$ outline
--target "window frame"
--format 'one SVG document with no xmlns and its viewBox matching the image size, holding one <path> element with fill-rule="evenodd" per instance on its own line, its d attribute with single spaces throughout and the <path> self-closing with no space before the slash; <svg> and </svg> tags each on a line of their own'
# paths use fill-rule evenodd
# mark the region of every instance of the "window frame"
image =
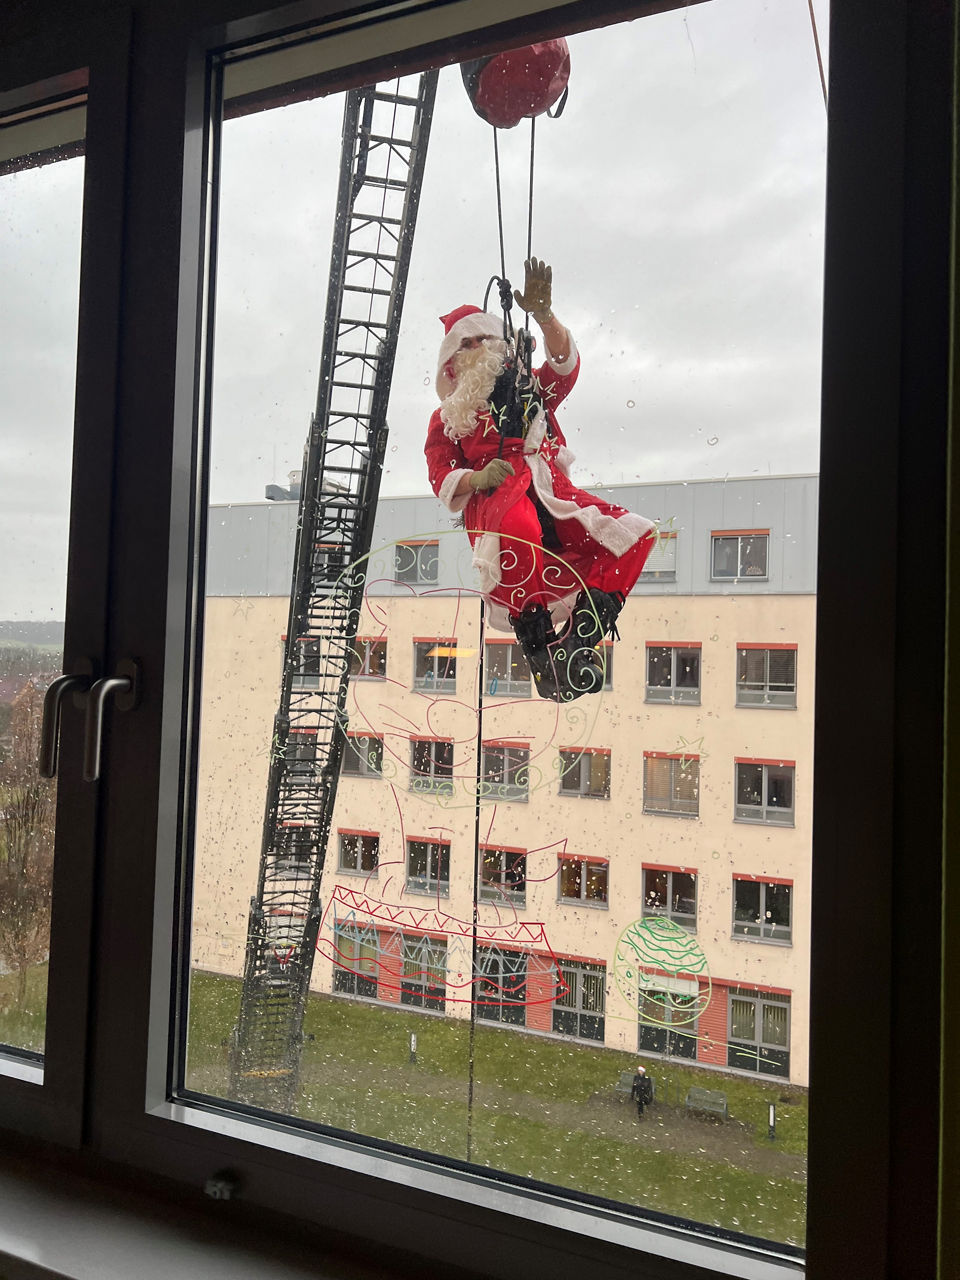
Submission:
<svg viewBox="0 0 960 1280">
<path fill-rule="evenodd" d="M 562 905 L 584 907 L 603 910 L 609 909 L 610 895 L 610 860 L 599 856 L 562 854 L 558 858 L 557 883 L 557 902 Z M 580 867 L 580 892 L 577 897 L 565 896 L 563 885 L 563 873 L 565 865 L 576 864 Z M 604 894 L 602 898 L 588 897 L 586 893 L 588 869 L 602 867 L 604 872 Z"/>
<path fill-rule="evenodd" d="M 563 797 L 609 800 L 611 796 L 612 784 L 612 751 L 606 748 L 574 747 L 560 747 L 559 752 L 559 795 Z M 591 790 L 591 777 L 592 766 L 584 768 L 584 759 L 593 756 L 603 756 L 607 758 L 606 781 L 606 789 Z M 578 761 L 576 770 L 572 767 L 564 768 L 564 756 L 576 756 Z M 576 786 L 565 785 L 565 781 L 576 772 L 577 777 Z"/>
<path fill-rule="evenodd" d="M 656 704 L 687 705 L 701 705 L 702 673 L 702 642 L 659 642 L 647 640 L 645 646 L 645 702 Z M 652 650 L 665 649 L 670 651 L 671 672 L 669 685 L 651 685 L 649 663 Z M 677 668 L 679 657 L 682 652 L 696 653 L 698 668 L 698 678 L 696 687 L 682 687 L 677 684 Z M 668 696 L 661 696 L 653 691 L 667 690 Z"/>
<path fill-rule="evenodd" d="M 426 839 L 422 837 L 406 835 L 404 847 L 405 857 L 404 861 L 405 891 L 420 896 L 446 898 L 450 897 L 450 873 L 451 841 L 441 839 Z M 410 864 L 413 845 L 423 845 L 426 851 L 426 875 L 414 877 L 411 873 Z M 446 876 L 442 875 L 445 860 L 446 866 Z"/>
<path fill-rule="evenodd" d="M 737 757 L 734 761 L 734 821 L 739 823 L 787 828 L 795 828 L 797 807 L 796 798 L 796 762 L 792 760 L 780 760 L 761 758 L 747 758 Z M 745 768 L 761 768 L 761 803 L 756 806 L 740 802 L 740 771 Z M 770 773 L 772 769 L 789 771 L 792 803 L 790 807 L 771 804 L 769 798 Z M 771 817 L 770 814 L 789 816 L 789 821 L 782 821 L 777 817 Z"/>
<path fill-rule="evenodd" d="M 502 1194 L 494 1209 L 484 1179 L 450 1177 L 420 1162 L 377 1160 L 347 1147 L 311 1145 L 282 1127 L 262 1127 L 168 1096 L 171 950 L 180 853 L 172 795 L 189 751 L 180 720 L 192 690 L 183 655 L 191 650 L 189 547 L 193 407 L 201 306 L 206 47 L 268 34 L 311 16 L 301 7 L 270 15 L 238 2 L 230 19 L 203 0 L 183 29 L 179 13 L 145 22 L 131 68 L 143 80 L 144 108 L 129 120 L 134 168 L 126 188 L 125 347 L 118 419 L 144 446 L 126 450 L 115 525 L 129 552 L 111 561 L 115 602 L 111 653 L 139 641 L 146 666 L 168 682 L 162 699 L 151 694 L 132 723 L 117 717 L 108 729 L 109 796 L 104 807 L 97 953 L 125 957 L 122 975 L 103 964 L 94 981 L 99 1014 L 90 1045 L 89 1115 L 98 1155 L 196 1188 L 217 1166 L 241 1169 L 246 1203 L 364 1235 L 358 1188 L 378 1197 L 377 1231 L 427 1256 L 499 1270 L 503 1248 L 518 1241 L 546 1269 L 569 1275 L 570 1235 L 596 1259 L 636 1269 L 637 1261 L 650 1275 L 688 1280 L 721 1257 L 728 1272 L 739 1255 L 755 1274 L 790 1263 L 658 1223 L 625 1221 L 559 1196 L 532 1222 L 525 1197 Z M 944 548 L 937 539 L 909 574 L 891 574 L 901 544 L 922 523 L 940 529 L 946 515 L 945 304 L 952 33 L 948 5 L 908 9 L 902 0 L 850 0 L 832 13 L 821 560 L 816 732 L 814 919 L 828 920 L 836 902 L 864 893 L 870 920 L 893 920 L 894 885 L 906 919 L 940 873 L 942 806 L 930 803 L 906 837 L 891 821 L 942 762 L 943 681 L 939 661 L 908 678 L 895 660 L 895 632 L 922 615 L 938 660 L 942 653 Z M 820 1014 L 811 1029 L 816 1103 L 811 1119 L 808 1257 L 811 1274 L 831 1264 L 853 1280 L 924 1271 L 938 1240 L 936 1182 L 940 937 L 879 928 L 855 939 L 813 934 L 813 997 Z M 849 692 L 827 659 L 856 638 L 865 615 L 875 624 L 869 704 L 861 710 L 860 733 L 871 743 L 879 803 L 851 815 L 840 783 L 849 734 L 834 714 Z M 488 11 L 472 49 L 511 44 L 612 19 L 617 7 L 602 1 L 529 15 Z M 880 1106 L 851 1110 L 832 1065 L 841 1057 L 851 1073 L 875 1080 Z M 137 778 L 143 738 L 163 745 L 158 777 Z M 913 1094 L 887 1106 L 889 1082 L 916 1064 Z M 424 29 L 418 39 L 454 56 L 464 37 Z M 150 570 L 169 571 L 168 591 L 144 592 L 144 557 Z M 84 926 L 63 922 L 78 958 L 91 953 Z M 856 1021 L 845 1014 L 865 988 L 878 996 Z M 897 725 L 931 746 L 911 760 Z M 912 448 L 908 423 L 925 422 L 925 449 Z M 182 280 L 181 296 L 150 287 L 157 278 Z M 829 556 L 839 527 L 845 530 L 845 556 Z M 102 294 L 89 303 L 96 318 L 110 312 Z M 874 872 L 864 886 L 861 855 L 867 849 Z M 114 1047 L 127 1036 L 131 1050 L 118 1062 Z M 167 215 L 181 192 L 182 222 Z M 8 84 L 16 73 L 9 58 L 0 65 Z M 197 35 L 201 22 L 222 24 Z M 957 713 L 951 684 L 950 724 Z"/>
<path fill-rule="evenodd" d="M 375 733 L 363 733 L 347 731 L 345 735 L 345 742 L 341 762 L 341 776 L 357 778 L 375 778 L 379 779 L 383 777 L 383 764 L 384 742 L 383 736 Z M 353 745 L 355 740 L 378 744 L 379 750 L 362 752 Z M 348 761 L 352 762 L 357 760 L 358 768 L 347 767 Z M 379 767 L 371 760 L 371 756 L 379 756 Z"/>
<path fill-rule="evenodd" d="M 699 820 L 700 758 L 699 754 L 693 753 L 688 754 L 671 752 L 643 751 L 642 810 L 644 814 L 696 820 Z M 654 807 L 648 802 L 647 787 L 647 761 L 665 759 L 671 761 L 670 774 L 670 787 L 671 807 Z M 676 789 L 676 766 L 679 765 L 682 773 L 691 764 L 696 764 L 696 810 L 692 812 L 687 809 L 673 807 Z"/>
<path fill-rule="evenodd" d="M 791 1040 L 792 1022 L 792 995 L 788 992 L 779 992 L 769 988 L 755 988 L 748 986 L 732 986 L 728 993 L 727 1022 L 727 1065 L 730 1069 L 750 1072 L 760 1079 L 774 1079 L 789 1078 L 789 1065 L 792 1052 Z M 772 1008 L 786 1008 L 786 1047 L 763 1039 L 764 1014 L 768 1006 Z M 756 1035 L 753 1040 L 733 1036 L 734 1004 L 736 1000 L 751 1004 L 754 1010 L 753 1017 Z M 760 1070 L 760 1061 L 765 1051 L 786 1055 L 785 1072 L 764 1072 Z M 735 1058 L 738 1048 L 749 1057 L 756 1053 L 756 1068 L 739 1065 Z"/>
<path fill-rule="evenodd" d="M 709 578 L 711 582 L 760 583 L 770 581 L 770 550 L 771 546 L 770 529 L 758 529 L 754 530 L 738 529 L 724 530 L 720 529 L 711 531 L 710 540 L 710 569 Z M 737 538 L 737 572 L 733 574 L 724 574 L 716 572 L 716 554 L 719 542 Z M 752 574 L 744 571 L 744 543 L 763 538 L 764 545 L 764 560 L 765 572 L 761 574 Z"/>
<path fill-rule="evenodd" d="M 489 636 L 485 639 L 484 662 L 484 675 L 485 695 L 489 697 L 515 697 L 530 698 L 532 688 L 529 667 L 521 645 L 515 640 Z M 525 677 L 514 679 L 508 674 L 501 683 L 499 675 L 489 676 L 491 652 L 504 653 L 510 651 L 506 664 L 508 673 L 512 671 L 519 657 L 527 673 Z"/>
<path fill-rule="evenodd" d="M 457 655 L 421 654 L 420 649 L 436 649 L 442 646 L 448 648 L 457 648 L 456 638 L 414 637 L 413 674 L 413 689 L 422 692 L 445 693 L 456 693 L 457 677 L 456 671 Z M 432 663 L 432 675 L 421 676 L 417 674 L 420 657 L 429 659 Z M 445 664 L 446 674 L 441 676 L 439 672 L 441 663 Z M 450 663 L 453 663 L 453 675 L 450 674 Z"/>
<path fill-rule="evenodd" d="M 512 907 L 517 910 L 526 909 L 526 862 L 528 851 L 524 849 L 482 842 L 479 846 L 479 864 L 480 880 L 478 902 L 493 903 Z M 495 882 L 484 877 L 486 856 L 494 853 L 499 854 L 499 880 Z M 522 884 L 519 889 L 505 884 L 505 878 L 510 872 L 509 862 L 514 867 L 522 868 Z"/>
<path fill-rule="evenodd" d="M 439 541 L 435 539 L 407 539 L 396 542 L 394 557 L 394 583 L 412 586 L 437 586 L 439 579 Z M 413 565 L 415 572 L 411 575 L 401 576 L 400 555 L 401 548 L 410 549 L 416 548 Z M 422 572 L 424 552 L 432 548 L 435 553 L 433 560 L 433 577 L 427 576 Z"/>
<path fill-rule="evenodd" d="M 645 862 L 641 864 L 642 886 L 642 898 L 641 918 L 658 917 L 667 919 L 681 925 L 692 933 L 696 933 L 699 902 L 699 878 L 696 868 L 661 865 Z M 668 904 L 673 900 L 673 877 L 680 874 L 692 877 L 694 884 L 694 909 L 692 914 L 673 910 L 669 905 L 661 909 L 647 905 L 647 874 L 667 875 L 666 899 Z"/>
<path fill-rule="evenodd" d="M 566 993 L 555 992 L 551 1007 L 551 1025 L 553 1034 L 588 1043 L 604 1043 L 607 967 L 603 961 L 592 962 L 578 959 L 568 959 L 557 956 L 557 966 L 562 980 L 568 989 Z M 584 1007 L 585 1003 L 584 978 L 602 975 L 600 990 L 601 1008 L 599 1012 Z M 578 1029 L 576 1033 L 559 1029 L 557 1023 L 565 1016 L 576 1018 Z M 598 1022 L 598 1035 L 583 1035 L 582 1030 L 585 1020 Z M 572 1004 L 568 1006 L 559 1003 L 568 997 L 572 997 Z M 568 975 L 574 975 L 574 984 L 569 983 Z"/>
<path fill-rule="evenodd" d="M 387 679 L 388 641 L 385 636 L 374 637 L 364 636 L 357 636 L 351 653 L 350 670 L 350 679 L 357 680 L 383 681 Z M 375 649 L 382 651 L 383 669 L 382 673 L 369 670 Z M 356 671 L 352 670 L 355 664 L 360 668 Z"/>
<path fill-rule="evenodd" d="M 794 901 L 794 892 L 795 884 L 793 880 L 733 873 L 732 882 L 732 919 L 731 936 L 736 940 L 786 946 L 791 946 L 793 941 Z M 788 888 L 790 892 L 789 899 L 789 910 L 790 922 L 785 932 L 780 934 L 773 932 L 784 927 L 776 924 L 767 925 L 764 921 L 767 895 L 767 890 L 771 887 Z M 737 919 L 737 887 L 742 884 L 756 884 L 759 889 L 759 913 L 761 918 L 759 923 L 751 926 L 748 921 Z M 758 932 L 748 932 L 749 928 L 755 928 Z"/>
<path fill-rule="evenodd" d="M 337 873 L 366 878 L 374 878 L 378 876 L 379 869 L 380 835 L 376 832 L 337 828 L 338 848 Z M 357 866 L 353 867 L 344 864 L 345 839 L 359 841 L 357 848 Z M 373 866 L 365 870 L 362 865 L 364 848 L 367 841 L 375 841 Z"/>
<path fill-rule="evenodd" d="M 738 642 L 736 657 L 736 691 L 735 704 L 737 708 L 797 710 L 798 665 L 798 644 L 770 644 L 746 642 Z M 760 651 L 765 654 L 763 688 L 758 691 L 760 697 L 747 700 L 744 696 L 748 691 L 740 678 L 741 653 Z M 792 651 L 794 655 L 794 677 L 792 693 L 778 690 L 770 692 L 770 653 L 780 651 Z"/>
<path fill-rule="evenodd" d="M 488 801 L 492 799 L 509 803 L 527 803 L 529 799 L 529 778 L 530 748 L 528 743 L 492 739 L 482 742 L 481 783 L 481 798 Z M 492 783 L 489 779 L 488 757 L 492 759 L 499 752 L 503 758 L 498 772 L 504 780 Z M 524 772 L 524 782 L 508 781 L 511 774 L 515 777 L 518 772 Z M 512 760 L 515 752 L 517 760 Z"/>
<path fill-rule="evenodd" d="M 428 795 L 452 795 L 455 791 L 454 771 L 455 765 L 453 739 L 422 736 L 410 736 L 410 767 L 408 791 Z M 430 771 L 426 773 L 415 769 L 417 746 L 428 743 L 431 749 L 429 755 Z M 438 773 L 438 768 L 447 769 L 446 763 L 437 760 L 437 746 L 449 747 L 450 751 L 449 775 L 444 772 Z"/>
</svg>

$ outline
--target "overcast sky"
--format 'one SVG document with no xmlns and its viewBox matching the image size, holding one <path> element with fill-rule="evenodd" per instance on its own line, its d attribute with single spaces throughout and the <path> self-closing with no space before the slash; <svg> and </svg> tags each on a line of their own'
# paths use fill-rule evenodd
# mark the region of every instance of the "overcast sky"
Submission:
<svg viewBox="0 0 960 1280">
<path fill-rule="evenodd" d="M 585 485 L 808 471 L 818 469 L 819 364 L 826 121 L 806 0 L 712 0 L 704 4 L 571 38 L 570 102 L 560 119 L 538 121 L 533 253 L 554 265 L 554 310 L 573 332 L 583 357 L 580 381 L 562 411 L 562 425 L 577 458 L 573 477 Z M 230 121 L 224 126 L 211 492 L 214 502 L 254 501 L 298 465 L 316 396 L 343 102 L 340 96 Z M 0 617 L 62 617 L 82 160 L 0 179 L 0 280 L 5 301 L 0 318 L 0 540 Z M 491 129 L 472 112 L 456 68 L 441 74 L 388 419 L 391 433 L 382 493 L 425 493 L 423 445 L 442 330 L 437 316 L 466 301 L 480 303 L 488 278 L 499 269 Z M 529 126 L 500 134 L 507 211 L 507 273 L 520 285 L 525 247 Z M 826 54 L 826 3 L 815 8 Z"/>
</svg>

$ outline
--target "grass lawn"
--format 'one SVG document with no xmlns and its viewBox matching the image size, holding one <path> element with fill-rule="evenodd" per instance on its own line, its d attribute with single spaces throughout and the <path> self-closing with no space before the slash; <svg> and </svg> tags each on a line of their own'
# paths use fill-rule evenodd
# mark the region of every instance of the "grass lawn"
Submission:
<svg viewBox="0 0 960 1280">
<path fill-rule="evenodd" d="M 37 1052 L 43 1052 L 45 1032 L 47 980 L 47 964 L 32 966 L 28 972 L 26 997 L 21 1009 L 17 1008 L 16 997 L 19 976 L 15 973 L 0 975 L 0 1043 Z"/>
<path fill-rule="evenodd" d="M 803 1244 L 807 1110 L 805 1093 L 785 1085 L 648 1060 L 648 1071 L 656 1080 L 658 1104 L 639 1122 L 633 1105 L 613 1092 L 620 1071 L 634 1067 L 637 1055 L 484 1025 L 476 1026 L 474 1046 L 474 1105 L 469 1115 L 470 1023 L 313 994 L 306 1013 L 299 1113 L 306 1119 L 459 1159 L 469 1158 L 478 1164 L 772 1240 Z M 238 1016 L 240 981 L 196 972 L 192 984 L 187 1084 L 198 1092 L 229 1096 L 228 1042 Z M 688 1114 L 681 1103 L 691 1084 L 726 1092 L 731 1118 L 726 1124 Z M 772 1144 L 767 1137 L 768 1103 L 777 1103 L 777 1140 Z M 410 1031 L 417 1033 L 417 1062 L 409 1063 Z"/>
</svg>

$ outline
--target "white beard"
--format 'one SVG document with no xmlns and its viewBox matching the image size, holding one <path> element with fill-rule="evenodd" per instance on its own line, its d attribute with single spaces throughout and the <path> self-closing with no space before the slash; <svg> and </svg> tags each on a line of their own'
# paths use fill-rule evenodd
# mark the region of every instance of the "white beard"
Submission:
<svg viewBox="0 0 960 1280">
<path fill-rule="evenodd" d="M 444 433 L 449 439 L 456 441 L 473 433 L 477 425 L 477 414 L 487 406 L 498 375 L 502 372 L 508 344 L 502 339 L 486 338 L 479 347 L 459 350 L 453 358 L 455 382 L 454 391 L 442 402 L 441 419 L 444 425 Z"/>
</svg>

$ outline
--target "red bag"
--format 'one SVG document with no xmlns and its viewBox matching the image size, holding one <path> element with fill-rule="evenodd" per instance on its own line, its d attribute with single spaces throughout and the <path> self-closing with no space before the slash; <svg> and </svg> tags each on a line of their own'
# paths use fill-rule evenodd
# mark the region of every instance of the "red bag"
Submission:
<svg viewBox="0 0 960 1280">
<path fill-rule="evenodd" d="M 523 118 L 534 117 L 547 111 L 565 94 L 570 68 L 569 50 L 565 39 L 561 38 L 508 51 L 461 64 L 461 71 L 468 95 L 475 110 L 485 121 L 498 128 L 512 128 Z"/>
</svg>

